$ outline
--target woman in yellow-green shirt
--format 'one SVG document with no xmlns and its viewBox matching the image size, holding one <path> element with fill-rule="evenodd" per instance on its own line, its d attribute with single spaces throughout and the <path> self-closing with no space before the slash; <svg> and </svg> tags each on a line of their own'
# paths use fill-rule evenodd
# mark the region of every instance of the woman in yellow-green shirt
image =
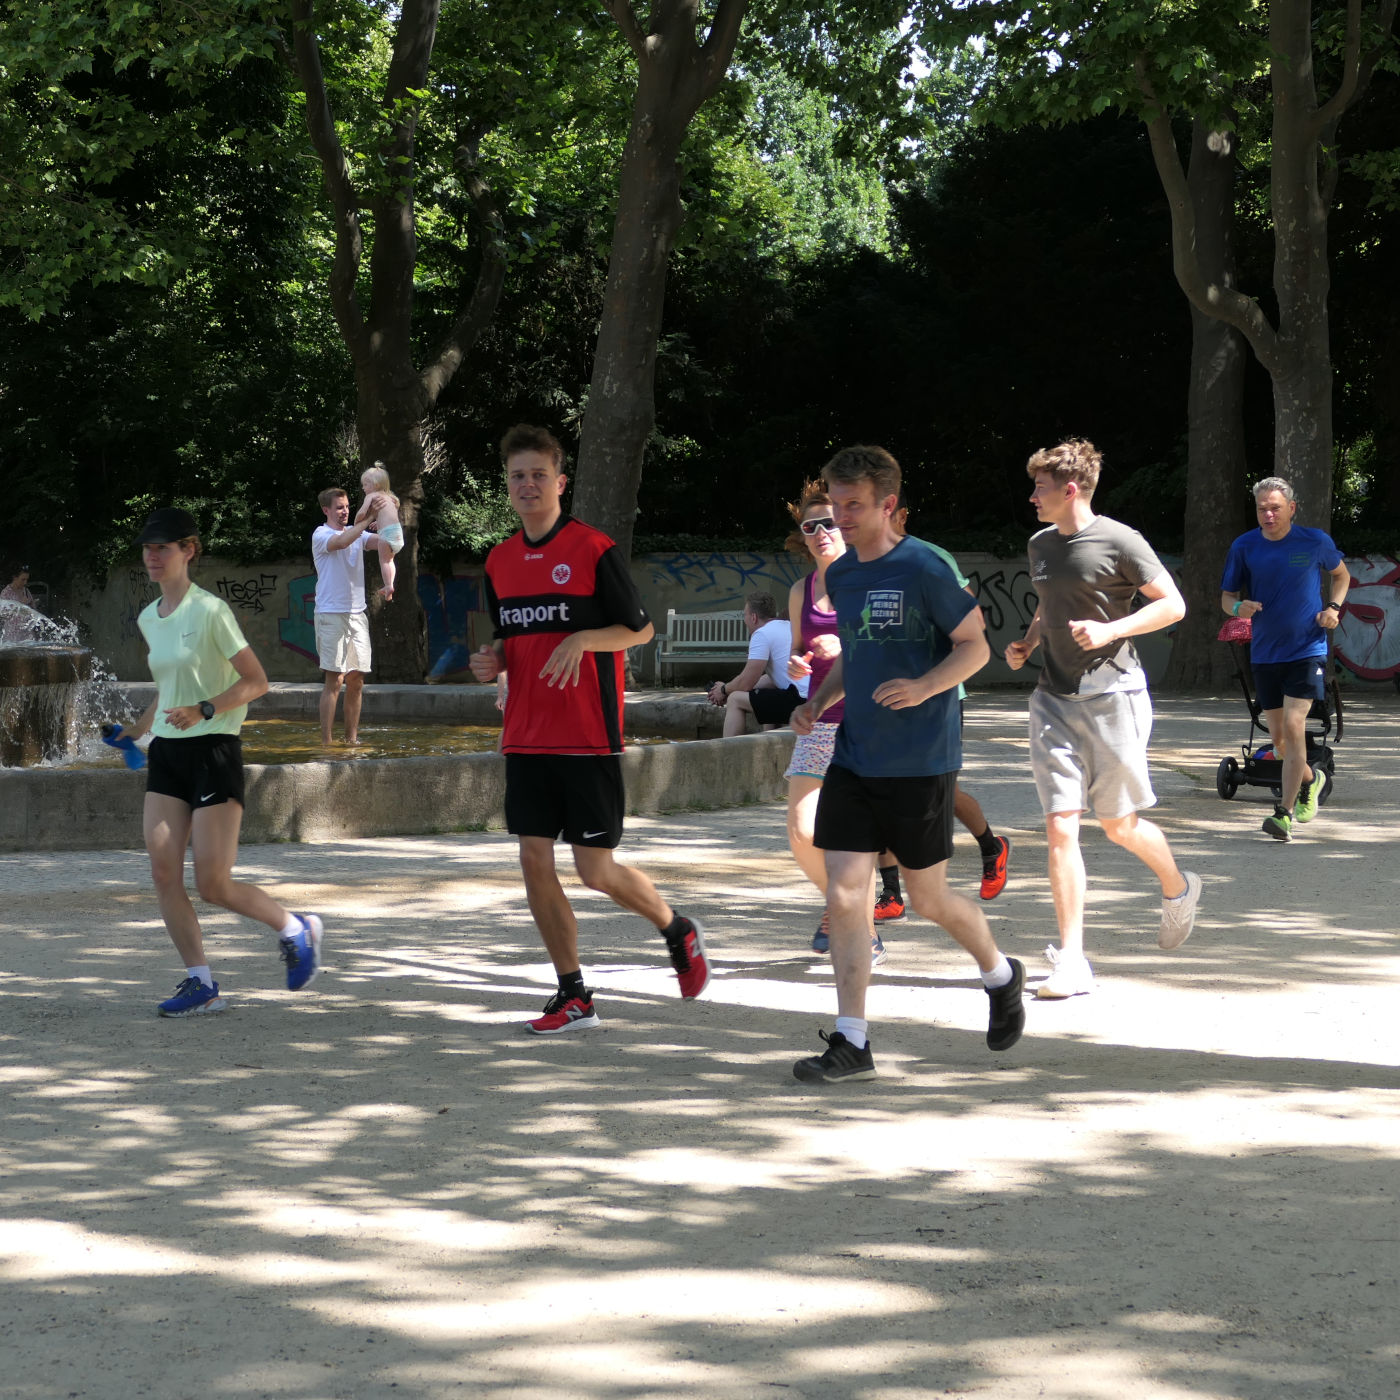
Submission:
<svg viewBox="0 0 1400 1400">
<path fill-rule="evenodd" d="M 184 1016 L 224 1011 L 228 1005 L 208 967 L 200 925 L 184 884 L 184 850 L 192 845 L 197 890 L 203 900 L 265 923 L 279 935 L 288 989 L 300 990 L 318 973 L 323 924 L 316 915 L 295 916 L 256 886 L 232 879 L 244 806 L 244 777 L 239 732 L 249 702 L 267 692 L 267 677 L 227 604 L 192 582 L 189 571 L 199 552 L 198 526 L 192 514 L 170 506 L 151 513 L 138 539 L 146 572 L 162 593 L 139 615 L 138 624 L 147 644 L 158 696 L 126 733 L 136 739 L 151 731 L 143 828 L 162 918 L 185 967 L 185 977 L 158 1010 L 162 1016 Z"/>
</svg>

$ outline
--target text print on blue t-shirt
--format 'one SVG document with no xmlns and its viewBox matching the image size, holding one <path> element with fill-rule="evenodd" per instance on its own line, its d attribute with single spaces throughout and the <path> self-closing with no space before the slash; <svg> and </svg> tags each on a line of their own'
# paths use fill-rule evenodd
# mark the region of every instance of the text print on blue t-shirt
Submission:
<svg viewBox="0 0 1400 1400">
<path fill-rule="evenodd" d="M 875 628 L 885 628 L 902 625 L 904 618 L 904 595 L 902 590 L 881 589 L 867 591 L 865 606 L 861 612 L 862 625 L 859 634 L 872 639 Z"/>
</svg>

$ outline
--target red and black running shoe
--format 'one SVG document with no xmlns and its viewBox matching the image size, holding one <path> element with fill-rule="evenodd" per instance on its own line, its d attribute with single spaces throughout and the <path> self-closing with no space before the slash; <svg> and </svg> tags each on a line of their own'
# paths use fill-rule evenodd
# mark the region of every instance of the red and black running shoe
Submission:
<svg viewBox="0 0 1400 1400">
<path fill-rule="evenodd" d="M 682 936 L 675 942 L 668 941 L 671 962 L 679 980 L 681 995 L 687 999 L 697 998 L 705 989 L 709 979 L 709 968 L 706 956 L 703 929 L 699 923 L 682 916 L 679 920 L 683 926 Z"/>
<path fill-rule="evenodd" d="M 985 901 L 993 900 L 1000 894 L 1006 883 L 1011 844 L 1008 838 L 1001 836 L 996 836 L 1000 851 L 993 858 L 984 860 L 982 878 L 980 888 L 980 898 Z"/>
<path fill-rule="evenodd" d="M 585 992 L 583 996 L 567 994 L 561 990 L 550 999 L 540 1017 L 527 1023 L 525 1029 L 534 1034 L 549 1035 L 593 1027 L 601 1024 L 595 1012 L 591 994 Z"/>
<path fill-rule="evenodd" d="M 905 906 L 902 897 L 889 891 L 882 891 L 876 898 L 874 908 L 874 919 L 879 922 L 901 919 L 905 916 Z"/>
</svg>

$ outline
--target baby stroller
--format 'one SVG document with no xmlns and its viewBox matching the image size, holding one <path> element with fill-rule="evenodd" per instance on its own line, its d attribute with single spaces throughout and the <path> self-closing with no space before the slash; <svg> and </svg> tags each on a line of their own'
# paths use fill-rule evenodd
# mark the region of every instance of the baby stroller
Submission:
<svg viewBox="0 0 1400 1400">
<path fill-rule="evenodd" d="M 1244 618 L 1227 618 L 1217 637 L 1228 644 L 1251 720 L 1248 740 L 1241 745 L 1241 759 L 1229 754 L 1221 760 L 1216 773 L 1216 788 L 1221 799 L 1230 800 L 1242 784 L 1270 789 L 1275 801 L 1281 800 L 1283 761 L 1275 757 L 1261 708 L 1253 694 L 1250 679 L 1241 656 L 1251 637 L 1251 620 Z M 1307 764 L 1325 776 L 1318 798 L 1319 805 L 1327 803 L 1332 792 L 1335 763 L 1331 742 L 1341 742 L 1344 726 L 1341 696 L 1329 650 L 1324 698 L 1313 703 L 1306 722 Z M 1263 744 L 1256 748 L 1256 734 L 1262 735 Z"/>
</svg>

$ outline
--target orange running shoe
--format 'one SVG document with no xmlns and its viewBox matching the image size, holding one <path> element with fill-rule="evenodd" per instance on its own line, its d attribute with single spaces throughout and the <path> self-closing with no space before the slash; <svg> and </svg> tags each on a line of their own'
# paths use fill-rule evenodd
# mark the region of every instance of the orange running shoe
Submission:
<svg viewBox="0 0 1400 1400">
<path fill-rule="evenodd" d="M 874 917 L 877 922 L 901 919 L 905 916 L 905 905 L 901 897 L 884 890 L 876 899 L 874 907 Z"/>
<path fill-rule="evenodd" d="M 996 856 L 984 861 L 982 878 L 979 892 L 981 900 L 988 901 L 995 899 L 1002 891 L 1006 883 L 1011 845 L 1009 839 L 1003 836 L 996 837 L 1000 850 Z"/>
</svg>

